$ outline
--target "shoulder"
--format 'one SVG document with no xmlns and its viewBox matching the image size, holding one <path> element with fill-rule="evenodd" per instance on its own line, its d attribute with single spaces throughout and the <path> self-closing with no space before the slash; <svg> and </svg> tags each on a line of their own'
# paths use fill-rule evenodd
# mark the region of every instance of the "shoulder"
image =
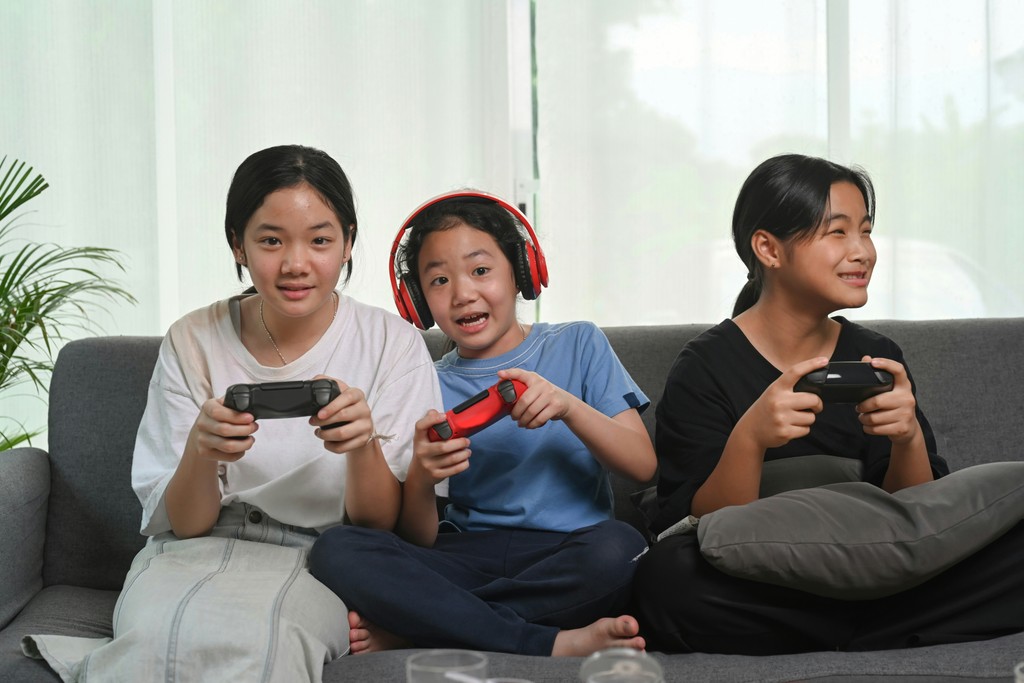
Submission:
<svg viewBox="0 0 1024 683">
<path fill-rule="evenodd" d="M 713 364 L 731 356 L 742 353 L 750 344 L 737 325 L 731 319 L 727 319 L 710 328 L 688 341 L 682 348 L 676 360 L 675 365 L 696 363 L 705 364 Z"/>
<path fill-rule="evenodd" d="M 555 341 L 561 344 L 568 342 L 574 342 L 578 345 L 595 345 L 610 346 L 604 332 L 595 323 L 588 321 L 572 321 L 559 323 L 534 323 L 534 330 L 544 341 Z"/>
<path fill-rule="evenodd" d="M 350 315 L 357 325 L 382 331 L 392 340 L 422 340 L 422 336 L 417 328 L 396 314 L 374 305 L 361 302 L 348 296 L 341 295 Z"/>
<path fill-rule="evenodd" d="M 888 337 L 878 332 L 851 321 L 841 316 L 834 316 L 834 320 L 842 326 L 841 332 L 843 345 L 857 355 L 870 355 L 876 357 L 883 357 L 895 359 L 902 359 L 903 355 L 902 350 L 897 343 Z"/>
<path fill-rule="evenodd" d="M 181 317 L 170 326 L 165 337 L 165 342 L 177 346 L 195 343 L 199 340 L 205 340 L 221 326 L 230 322 L 230 299 L 224 299 L 194 310 Z"/>
</svg>

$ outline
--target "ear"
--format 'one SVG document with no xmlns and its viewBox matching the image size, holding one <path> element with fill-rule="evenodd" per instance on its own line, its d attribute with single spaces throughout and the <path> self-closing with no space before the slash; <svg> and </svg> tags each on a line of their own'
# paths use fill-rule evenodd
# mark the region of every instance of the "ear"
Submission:
<svg viewBox="0 0 1024 683">
<path fill-rule="evenodd" d="M 759 229 L 755 231 L 751 238 L 751 245 L 754 255 L 766 270 L 779 267 L 783 253 L 782 245 L 778 238 L 764 230 Z"/>
<path fill-rule="evenodd" d="M 232 251 L 236 262 L 240 265 L 247 266 L 247 261 L 245 253 L 244 248 L 240 246 L 235 242 L 232 247 Z"/>
<path fill-rule="evenodd" d="M 345 241 L 345 245 L 342 263 L 347 263 L 350 259 L 356 232 L 356 226 L 352 225 L 350 228 L 348 237 Z"/>
</svg>

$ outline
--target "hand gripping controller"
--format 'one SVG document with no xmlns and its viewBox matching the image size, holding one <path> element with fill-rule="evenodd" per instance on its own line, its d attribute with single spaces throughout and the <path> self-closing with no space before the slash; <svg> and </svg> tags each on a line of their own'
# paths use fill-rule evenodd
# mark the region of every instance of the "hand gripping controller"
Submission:
<svg viewBox="0 0 1024 683">
<path fill-rule="evenodd" d="M 892 373 L 875 368 L 869 362 L 850 361 L 832 362 L 826 367 L 810 372 L 799 380 L 793 390 L 818 394 L 823 402 L 840 403 L 858 403 L 872 396 L 892 390 L 894 379 Z"/>
<path fill-rule="evenodd" d="M 225 392 L 224 405 L 237 411 L 250 413 L 257 419 L 301 417 L 313 416 L 341 393 L 336 382 L 330 379 L 315 379 L 317 380 L 274 382 L 258 384 L 232 384 Z M 321 429 L 329 429 L 346 423 L 341 422 L 321 427 Z"/>
<path fill-rule="evenodd" d="M 431 427 L 427 432 L 429 440 L 434 442 L 469 436 L 492 424 L 505 415 L 509 414 L 517 400 L 527 388 L 520 380 L 506 379 L 472 397 L 446 412 L 446 421 Z"/>
</svg>

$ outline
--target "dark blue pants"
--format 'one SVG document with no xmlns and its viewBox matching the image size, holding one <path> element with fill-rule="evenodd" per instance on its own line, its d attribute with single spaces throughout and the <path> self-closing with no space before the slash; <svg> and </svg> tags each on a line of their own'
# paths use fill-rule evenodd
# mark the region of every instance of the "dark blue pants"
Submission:
<svg viewBox="0 0 1024 683">
<path fill-rule="evenodd" d="M 633 575 L 639 558 L 647 547 L 642 535 L 626 523 L 610 520 L 569 533 L 523 530 L 441 533 L 432 549 L 405 542 L 392 533 L 344 525 L 327 530 L 317 541 L 310 554 L 310 572 L 370 622 L 421 647 L 458 647 L 536 655 L 550 655 L 558 630 L 582 627 L 604 616 L 620 615 L 628 603 Z"/>
</svg>

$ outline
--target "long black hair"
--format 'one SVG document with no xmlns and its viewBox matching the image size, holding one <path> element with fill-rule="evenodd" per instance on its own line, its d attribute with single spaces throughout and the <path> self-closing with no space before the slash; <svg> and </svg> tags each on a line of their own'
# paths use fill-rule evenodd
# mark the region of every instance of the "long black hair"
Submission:
<svg viewBox="0 0 1024 683">
<path fill-rule="evenodd" d="M 784 242 L 809 238 L 814 235 L 824 217 L 828 204 L 831 186 L 838 182 L 849 182 L 855 185 L 863 195 L 868 215 L 873 221 L 875 212 L 875 193 L 870 177 L 863 169 L 843 166 L 824 159 L 796 154 L 785 154 L 768 159 L 754 169 L 744 183 L 737 198 L 733 214 L 732 229 L 736 251 L 748 270 L 747 282 L 741 290 L 734 305 L 733 317 L 748 309 L 759 299 L 763 287 L 764 269 L 754 253 L 751 242 L 753 234 L 758 230 L 763 230 Z"/>
</svg>

